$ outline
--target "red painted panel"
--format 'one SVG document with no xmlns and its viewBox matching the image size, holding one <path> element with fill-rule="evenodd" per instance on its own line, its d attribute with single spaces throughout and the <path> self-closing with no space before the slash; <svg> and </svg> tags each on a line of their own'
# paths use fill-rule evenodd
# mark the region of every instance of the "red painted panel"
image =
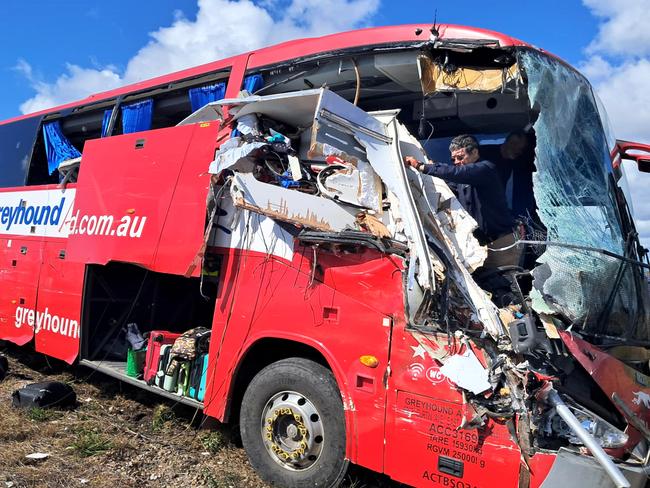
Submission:
<svg viewBox="0 0 650 488">
<path fill-rule="evenodd" d="M 403 313 L 403 301 L 401 289 L 395 289 L 395 274 L 399 275 L 403 266 L 403 260 L 395 255 L 382 257 L 377 251 L 361 247 L 357 253 L 333 253 L 320 250 L 316 256 L 316 273 L 314 278 L 331 287 L 341 293 L 355 298 L 365 303 L 386 315 L 396 315 Z M 300 258 L 293 259 L 304 273 L 312 274 L 314 255 L 311 247 L 301 247 L 296 249 Z M 393 289 L 392 294 L 386 291 Z"/>
<path fill-rule="evenodd" d="M 43 260 L 39 283 L 38 298 L 35 314 L 35 347 L 37 351 L 65 361 L 72 364 L 77 357 L 79 350 L 79 330 L 81 307 L 81 297 L 85 267 L 82 263 L 71 262 L 64 254 L 66 241 L 56 241 L 46 242 L 44 251 Z"/>
<path fill-rule="evenodd" d="M 182 126 L 87 141 L 84 149 L 82 165 L 76 191 L 75 209 L 67 221 L 71 228 L 68 250 L 70 260 L 79 262 L 104 264 L 110 260 L 126 261 L 145 266 L 151 266 L 182 165 L 195 131 L 200 129 L 195 125 Z"/>
<path fill-rule="evenodd" d="M 569 332 L 560 332 L 561 339 L 569 350 L 585 369 L 609 399 L 615 393 L 642 422 L 647 425 L 650 423 L 650 410 L 647 406 L 650 402 L 650 378 L 588 342 Z M 630 424 L 627 430 L 629 438 L 626 448 L 632 449 L 643 436 Z M 616 407 L 624 417 L 628 417 L 624 410 L 617 406 Z M 608 404 L 604 408 L 611 408 Z"/>
<path fill-rule="evenodd" d="M 462 405 L 409 392 L 397 391 L 395 429 L 390 440 L 389 456 L 390 460 L 389 473 L 393 479 L 415 486 L 493 487 L 514 488 L 518 487 L 520 452 L 516 444 L 511 440 L 507 427 L 503 424 L 488 420 L 486 427 L 481 429 L 457 430 L 463 416 Z M 462 476 L 456 476 L 438 468 L 440 457 L 462 462 L 463 466 Z"/>
<path fill-rule="evenodd" d="M 528 460 L 528 465 L 530 469 L 530 488 L 539 488 L 542 484 L 548 475 L 556 458 L 555 453 L 548 453 L 538 452 Z"/>
<path fill-rule="evenodd" d="M 463 398 L 456 386 L 440 373 L 440 363 L 433 357 L 449 347 L 447 334 L 418 334 L 405 329 L 403 324 L 396 324 L 391 345 L 391 363 L 392 373 L 390 381 L 391 395 L 388 402 L 387 440 L 385 472 L 395 480 L 415 486 L 433 486 L 482 487 L 495 486 L 494 473 L 498 473 L 498 486 L 515 488 L 518 482 L 520 450 L 512 440 L 505 424 L 489 420 L 483 429 L 457 430 L 463 415 Z M 463 477 L 457 477 L 439 470 L 438 465 L 440 456 L 463 462 Z"/>
<path fill-rule="evenodd" d="M 245 352 L 258 340 L 268 337 L 289 339 L 312 346 L 321 352 L 332 369 L 341 390 L 346 410 L 348 441 L 348 456 L 354 462 L 380 472 L 383 468 L 384 424 L 386 392 L 383 382 L 387 367 L 390 332 L 390 318 L 376 310 L 386 307 L 374 302 L 375 298 L 371 293 L 369 302 L 362 302 L 364 295 L 347 295 L 316 279 L 310 287 L 310 264 L 299 265 L 311 255 L 311 249 L 307 255 L 296 254 L 292 263 L 257 253 L 231 252 L 223 274 L 225 283 L 217 300 L 213 330 L 213 338 L 223 338 L 223 343 L 213 339 L 209 358 L 216 367 L 209 375 L 205 413 L 223 419 L 226 399 L 230 392 L 232 375 Z M 364 253 L 360 253 L 354 262 L 354 257 L 339 263 L 339 279 L 345 279 L 345 268 L 350 267 L 350 281 L 358 276 L 359 268 L 365 260 L 368 272 L 364 278 L 375 286 L 377 282 L 384 285 L 383 301 L 387 303 L 401 302 L 402 287 L 401 274 L 395 263 L 375 252 L 375 261 L 369 261 Z M 359 359 L 363 355 L 375 355 L 380 365 L 374 369 L 361 365 Z M 326 264 L 325 251 L 318 252 L 319 263 Z"/>
<path fill-rule="evenodd" d="M 214 158 L 216 147 L 217 132 L 219 128 L 219 122 L 199 123 L 190 142 L 175 190 L 173 195 L 169 212 L 162 231 L 162 235 L 155 259 L 153 269 L 160 272 L 178 274 L 185 274 L 193 260 L 202 243 L 204 234 L 206 215 L 206 199 L 210 176 L 207 172 L 209 164 Z M 197 267 L 194 274 L 198 275 L 201 267 Z"/>
<path fill-rule="evenodd" d="M 428 41 L 430 34 L 430 24 L 389 26 L 355 30 L 321 37 L 291 41 L 256 51 L 251 56 L 249 68 L 268 65 L 289 59 L 299 58 L 319 53 L 324 53 L 356 47 L 413 41 Z M 502 46 L 521 45 L 525 43 L 509 36 L 492 31 L 478 28 L 443 24 L 438 27 L 441 39 L 452 39 L 456 38 L 471 39 L 489 39 L 498 40 Z M 416 34 L 416 29 L 420 29 L 420 34 Z"/>
<path fill-rule="evenodd" d="M 43 239 L 10 239 L 2 238 L 0 242 L 1 249 L 0 253 L 2 276 L 2 285 L 0 289 L 0 338 L 22 345 L 32 340 L 34 330 L 30 318 L 29 311 L 35 308 L 39 272 L 42 259 Z"/>
</svg>

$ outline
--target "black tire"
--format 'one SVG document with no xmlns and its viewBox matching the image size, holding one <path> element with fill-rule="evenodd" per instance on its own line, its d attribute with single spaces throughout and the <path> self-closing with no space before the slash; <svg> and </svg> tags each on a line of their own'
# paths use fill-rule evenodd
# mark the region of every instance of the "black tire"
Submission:
<svg viewBox="0 0 650 488">
<path fill-rule="evenodd" d="M 335 487 L 341 483 L 347 471 L 345 418 L 340 392 L 332 373 L 326 368 L 316 362 L 301 358 L 289 358 L 271 364 L 260 371 L 249 384 L 244 395 L 240 411 L 240 427 L 242 442 L 250 462 L 261 478 L 272 485 L 286 488 Z M 285 459 L 287 455 L 299 456 L 295 459 Z M 310 421 L 301 422 L 306 415 Z M 291 408 L 291 414 L 286 413 Z"/>
</svg>

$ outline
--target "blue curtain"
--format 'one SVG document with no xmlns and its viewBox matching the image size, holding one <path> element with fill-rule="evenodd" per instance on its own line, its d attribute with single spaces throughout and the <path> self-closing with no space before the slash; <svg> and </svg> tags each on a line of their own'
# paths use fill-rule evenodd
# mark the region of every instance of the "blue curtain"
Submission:
<svg viewBox="0 0 650 488">
<path fill-rule="evenodd" d="M 81 154 L 70 142 L 62 132 L 59 121 L 53 121 L 43 125 L 43 132 L 45 147 L 48 163 L 48 169 L 50 175 L 58 168 L 59 164 L 63 161 L 81 156 Z"/>
<path fill-rule="evenodd" d="M 152 98 L 127 105 L 122 105 L 122 126 L 124 134 L 150 130 L 152 122 L 153 102 Z"/>
<path fill-rule="evenodd" d="M 218 83 L 201 87 L 191 88 L 189 91 L 189 96 L 193 112 L 199 109 L 209 103 L 223 99 L 225 95 L 226 88 L 226 84 L 222 82 L 223 83 Z"/>
<path fill-rule="evenodd" d="M 101 136 L 102 138 L 108 136 L 108 130 L 110 121 L 114 108 L 112 108 L 104 111 L 102 123 Z"/>
<path fill-rule="evenodd" d="M 250 94 L 253 94 L 264 86 L 264 82 L 262 74 L 254 74 L 256 75 L 251 75 L 244 78 L 242 90 L 247 90 Z"/>
</svg>

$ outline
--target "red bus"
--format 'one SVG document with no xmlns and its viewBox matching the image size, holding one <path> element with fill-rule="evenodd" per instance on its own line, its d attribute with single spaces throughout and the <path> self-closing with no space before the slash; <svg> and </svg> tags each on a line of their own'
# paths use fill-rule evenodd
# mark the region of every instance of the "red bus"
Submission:
<svg viewBox="0 0 650 488">
<path fill-rule="evenodd" d="M 645 486 L 650 437 L 649 315 L 645 252 L 635 230 L 621 159 L 634 159 L 642 170 L 649 168 L 648 146 L 615 140 L 601 105 L 586 79 L 562 60 L 514 38 L 486 30 L 449 25 L 412 25 L 368 29 L 284 43 L 92 96 L 80 101 L 0 123 L 0 264 L 1 268 L 0 338 L 68 362 L 81 364 L 196 408 L 221 422 L 239 422 L 249 460 L 265 481 L 278 486 L 338 486 L 350 461 L 409 485 L 454 487 Z M 473 134 L 500 173 L 485 183 L 503 186 L 509 211 L 518 218 L 510 247 L 479 234 L 480 225 L 459 201 L 462 189 L 403 165 L 405 156 L 449 162 L 449 140 L 460 134 Z M 165 341 L 199 326 L 210 331 L 204 395 L 127 374 L 126 325 L 151 333 L 147 350 L 161 354 Z M 521 250 L 516 264 L 484 267 L 485 259 L 516 247 Z M 526 147 L 513 155 L 508 147 L 514 134 Z"/>
</svg>

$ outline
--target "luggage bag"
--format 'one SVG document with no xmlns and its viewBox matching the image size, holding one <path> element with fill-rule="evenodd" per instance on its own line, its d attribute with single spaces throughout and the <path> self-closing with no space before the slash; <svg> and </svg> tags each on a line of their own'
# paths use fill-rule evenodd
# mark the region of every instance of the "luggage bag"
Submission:
<svg viewBox="0 0 650 488">
<path fill-rule="evenodd" d="M 45 382 L 29 384 L 13 392 L 12 397 L 13 406 L 19 408 L 47 408 L 51 407 L 64 408 L 76 405 L 76 394 L 70 385 L 64 383 L 53 381 Z"/>
<path fill-rule="evenodd" d="M 203 401 L 205 396 L 206 382 L 208 363 L 208 354 L 202 354 L 193 362 L 190 377 L 189 396 L 199 401 Z"/>
<path fill-rule="evenodd" d="M 171 345 L 167 344 L 161 347 L 160 358 L 157 372 L 154 380 L 154 384 L 162 389 L 164 386 L 165 371 L 169 363 L 170 359 Z"/>
<path fill-rule="evenodd" d="M 147 384 L 152 385 L 159 369 L 161 347 L 165 345 L 171 345 L 181 334 L 158 330 L 158 331 L 150 331 L 145 361 L 143 377 L 144 380 Z"/>
<path fill-rule="evenodd" d="M 190 372 L 190 367 L 191 363 L 189 361 L 181 363 L 178 371 L 177 394 L 179 395 L 186 396 L 188 395 Z"/>
</svg>

